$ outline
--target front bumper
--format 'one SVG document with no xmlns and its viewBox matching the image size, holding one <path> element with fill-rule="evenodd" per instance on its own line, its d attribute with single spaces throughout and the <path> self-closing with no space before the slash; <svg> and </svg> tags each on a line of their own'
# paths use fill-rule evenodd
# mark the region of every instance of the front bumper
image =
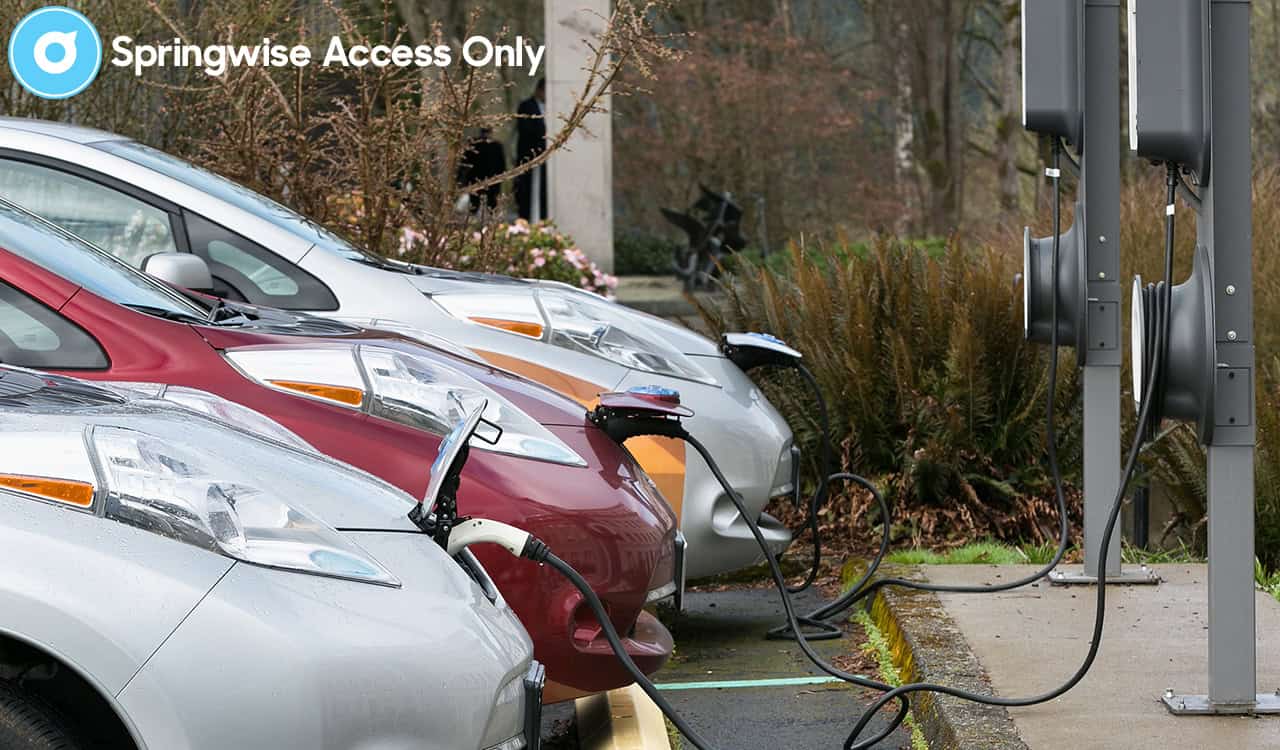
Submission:
<svg viewBox="0 0 1280 750">
<path fill-rule="evenodd" d="M 548 680 L 544 703 L 556 703 L 612 689 L 619 685 L 625 685 L 634 681 L 629 672 L 622 666 L 602 632 L 593 631 L 574 641 L 575 661 L 580 671 L 593 676 L 587 685 L 571 686 Z M 668 630 L 655 616 L 646 611 L 641 611 L 632 629 L 621 638 L 625 651 L 644 674 L 651 675 L 664 665 L 674 649 L 674 642 Z"/>
<path fill-rule="evenodd" d="M 684 422 L 687 430 L 708 447 L 728 481 L 741 496 L 746 510 L 755 515 L 773 554 L 781 554 L 790 544 L 791 534 L 780 522 L 763 512 L 772 497 L 790 494 L 793 486 L 793 438 L 789 426 L 750 379 L 730 361 L 722 357 L 698 356 L 693 358 L 722 385 L 721 389 L 633 372 L 618 386 L 617 391 L 654 382 L 681 390 L 683 403 L 696 413 Z M 747 525 L 702 458 L 691 449 L 684 452 L 684 479 L 680 513 L 681 529 L 689 545 L 686 574 L 691 579 L 735 571 L 765 559 Z"/>
<path fill-rule="evenodd" d="M 533 649 L 528 637 L 500 596 L 493 601 L 424 534 L 353 532 L 351 536 L 401 579 L 403 586 L 397 589 L 236 564 L 189 615 L 117 697 L 148 748 L 169 750 L 255 747 L 344 750 L 352 748 L 455 750 L 485 749 L 525 733 L 529 709 L 526 682 Z"/>
</svg>

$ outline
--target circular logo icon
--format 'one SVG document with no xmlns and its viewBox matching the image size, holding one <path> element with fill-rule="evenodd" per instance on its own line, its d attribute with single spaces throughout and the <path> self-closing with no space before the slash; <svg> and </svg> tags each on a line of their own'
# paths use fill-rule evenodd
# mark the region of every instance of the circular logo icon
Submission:
<svg viewBox="0 0 1280 750">
<path fill-rule="evenodd" d="M 8 58 L 10 67 L 17 81 L 32 94 L 47 99 L 65 99 L 81 92 L 95 79 L 101 66 L 103 49 L 101 39 L 94 25 L 83 14 L 65 7 L 49 6 L 30 13 L 17 24 L 9 40 Z"/>
</svg>

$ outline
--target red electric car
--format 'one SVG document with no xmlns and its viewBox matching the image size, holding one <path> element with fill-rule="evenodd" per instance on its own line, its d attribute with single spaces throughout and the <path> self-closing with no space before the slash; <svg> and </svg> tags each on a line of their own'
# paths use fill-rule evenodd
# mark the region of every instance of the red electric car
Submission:
<svg viewBox="0 0 1280 750">
<path fill-rule="evenodd" d="M 363 329 L 320 318 L 200 298 L 175 290 L 13 205 L 0 200 L 0 362 L 100 380 L 160 383 L 203 390 L 261 412 L 293 431 L 320 452 L 363 469 L 421 498 L 428 483 L 428 470 L 444 434 L 467 406 L 488 399 L 486 419 L 498 425 L 487 443 L 475 441 L 459 492 L 460 513 L 497 519 L 530 530 L 585 575 L 604 600 L 634 659 L 647 672 L 656 671 L 672 652 L 670 633 L 642 606 L 674 593 L 681 552 L 673 511 L 629 454 L 589 422 L 579 404 L 519 377 L 388 332 Z M 629 683 L 581 596 L 555 572 L 483 545 L 475 550 L 534 640 L 536 657 L 548 668 L 548 703 Z"/>
</svg>

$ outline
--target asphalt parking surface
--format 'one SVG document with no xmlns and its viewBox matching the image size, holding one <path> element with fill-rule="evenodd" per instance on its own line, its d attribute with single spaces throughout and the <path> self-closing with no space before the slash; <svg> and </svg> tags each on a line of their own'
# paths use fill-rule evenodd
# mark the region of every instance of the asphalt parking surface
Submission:
<svg viewBox="0 0 1280 750">
<path fill-rule="evenodd" d="M 541 731 L 542 742 L 545 750 L 576 750 L 578 746 L 574 724 L 574 701 L 568 701 L 560 703 L 544 706 L 542 718 Z"/>
<path fill-rule="evenodd" d="M 761 680 L 793 680 L 826 676 L 811 665 L 793 642 L 764 640 L 765 631 L 782 621 L 783 613 L 776 590 L 771 587 L 689 593 L 686 613 L 666 618 L 677 641 L 675 657 L 655 678 L 666 697 L 710 743 L 725 749 L 756 750 L 840 748 L 857 719 L 874 698 L 874 693 L 836 682 L 801 684 L 759 684 Z M 815 649 L 826 658 L 850 659 L 862 641 L 860 628 L 855 625 L 851 635 L 839 640 L 815 643 Z M 822 602 L 820 595 L 809 590 L 795 597 L 800 612 L 812 610 Z M 880 748 L 910 748 L 910 733 L 901 727 Z M 856 657 L 843 665 L 858 673 L 866 670 Z M 887 716 L 872 723 L 881 728 Z M 673 685 L 689 686 L 693 689 L 671 689 Z"/>
</svg>

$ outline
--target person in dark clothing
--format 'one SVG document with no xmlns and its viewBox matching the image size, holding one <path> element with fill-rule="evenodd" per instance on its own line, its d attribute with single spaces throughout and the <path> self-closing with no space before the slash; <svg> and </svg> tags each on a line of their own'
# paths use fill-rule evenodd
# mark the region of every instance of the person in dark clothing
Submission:
<svg viewBox="0 0 1280 750">
<path fill-rule="evenodd" d="M 506 170 L 506 156 L 504 147 L 492 138 L 492 130 L 488 128 L 481 128 L 477 137 L 471 141 L 462 156 L 458 169 L 457 183 L 460 188 L 482 181 L 500 174 Z M 474 213 L 480 209 L 482 202 L 491 211 L 496 208 L 501 191 L 501 183 L 497 183 L 471 195 L 470 210 Z"/>
<path fill-rule="evenodd" d="M 546 150 L 545 77 L 536 83 L 534 95 L 521 102 L 518 106 L 516 164 L 521 164 L 542 154 Z M 518 216 L 530 221 L 548 218 L 546 170 L 544 165 L 518 176 L 514 182 Z M 535 193 L 534 184 L 538 187 Z"/>
</svg>

